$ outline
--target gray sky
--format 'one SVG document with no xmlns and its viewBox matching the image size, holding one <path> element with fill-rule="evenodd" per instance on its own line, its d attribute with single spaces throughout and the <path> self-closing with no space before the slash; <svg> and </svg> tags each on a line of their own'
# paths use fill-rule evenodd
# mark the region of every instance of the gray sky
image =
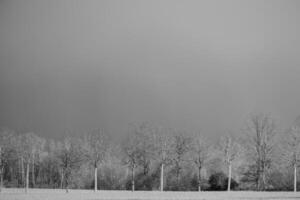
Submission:
<svg viewBox="0 0 300 200">
<path fill-rule="evenodd" d="M 66 128 L 78 132 L 88 129 L 100 127 L 115 135 L 122 135 L 127 131 L 129 122 L 149 121 L 163 126 L 194 131 L 200 130 L 205 134 L 216 137 L 229 129 L 235 132 L 240 130 L 247 115 L 252 112 L 269 112 L 278 119 L 282 128 L 290 125 L 300 113 L 300 1 L 227 0 L 223 1 L 88 1 L 21 1 L 1 0 L 0 8 L 0 125 L 24 131 L 32 130 L 44 136 L 59 137 Z"/>
</svg>

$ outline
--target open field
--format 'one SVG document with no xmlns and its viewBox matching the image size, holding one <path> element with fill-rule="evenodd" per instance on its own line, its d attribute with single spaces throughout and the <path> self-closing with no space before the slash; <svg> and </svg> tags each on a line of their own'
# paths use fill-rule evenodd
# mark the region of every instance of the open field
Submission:
<svg viewBox="0 0 300 200">
<path fill-rule="evenodd" d="M 287 199 L 289 200 L 300 199 L 300 193 L 286 192 L 253 192 L 249 191 L 241 192 L 186 192 L 173 192 L 143 191 L 138 191 L 134 192 L 126 191 L 99 191 L 95 193 L 91 190 L 70 190 L 68 194 L 64 190 L 56 189 L 58 190 L 50 189 L 33 189 L 29 190 L 28 194 L 25 194 L 23 189 L 4 189 L 0 195 L 0 200 L 95 200 L 100 199 L 110 200 L 108 199 L 117 200 L 136 200 L 140 199 L 145 200 L 193 200 L 231 200 L 229 199 L 238 200 L 240 199 L 245 200 L 259 200 L 263 199 L 272 200 L 283 200 Z"/>
</svg>

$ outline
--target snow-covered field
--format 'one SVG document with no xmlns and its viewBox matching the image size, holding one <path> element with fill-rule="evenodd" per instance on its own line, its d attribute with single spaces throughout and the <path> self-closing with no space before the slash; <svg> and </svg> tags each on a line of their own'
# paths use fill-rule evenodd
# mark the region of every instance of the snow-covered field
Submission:
<svg viewBox="0 0 300 200">
<path fill-rule="evenodd" d="M 136 200 L 140 199 L 145 200 L 192 200 L 232 200 L 230 199 L 237 200 L 241 199 L 244 200 L 259 200 L 263 199 L 272 200 L 283 200 L 287 199 L 289 200 L 300 199 L 300 193 L 286 192 L 239 192 L 173 192 L 167 192 L 149 191 L 145 192 L 141 191 L 132 192 L 128 191 L 102 191 L 94 192 L 90 190 L 71 190 L 67 194 L 65 190 L 43 189 L 30 189 L 26 195 L 23 189 L 4 189 L 0 194 L 0 200 L 99 200 L 119 200 Z"/>
</svg>

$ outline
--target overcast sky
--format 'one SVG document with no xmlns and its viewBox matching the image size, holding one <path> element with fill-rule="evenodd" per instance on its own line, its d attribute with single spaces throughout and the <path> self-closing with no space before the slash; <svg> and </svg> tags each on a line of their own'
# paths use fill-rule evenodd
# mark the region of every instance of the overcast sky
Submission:
<svg viewBox="0 0 300 200">
<path fill-rule="evenodd" d="M 128 129 L 128 123 L 146 121 L 167 127 L 195 131 L 201 130 L 203 134 L 216 137 L 223 134 L 227 129 L 237 133 L 242 127 L 246 117 L 250 113 L 263 112 L 270 113 L 279 121 L 282 128 L 289 126 L 300 113 L 300 1 L 285 0 L 279 1 L 273 0 L 265 1 L 261 0 L 191 1 L 80 1 L 0 0 L 0 126 L 10 127 L 21 131 L 34 131 L 43 136 L 58 138 L 66 128 L 78 132 L 93 128 L 103 128 L 113 135 L 123 135 Z"/>
</svg>

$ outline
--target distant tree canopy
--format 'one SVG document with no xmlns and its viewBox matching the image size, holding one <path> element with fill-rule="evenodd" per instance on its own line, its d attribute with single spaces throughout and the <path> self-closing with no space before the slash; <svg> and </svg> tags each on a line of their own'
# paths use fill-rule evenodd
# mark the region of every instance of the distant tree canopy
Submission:
<svg viewBox="0 0 300 200">
<path fill-rule="evenodd" d="M 19 187 L 28 189 L 36 187 L 41 188 L 61 188 L 66 190 L 75 188 L 113 190 L 170 190 L 174 191 L 229 190 L 297 190 L 299 186 L 297 177 L 300 153 L 300 129 L 297 125 L 281 133 L 272 116 L 261 114 L 256 114 L 249 117 L 246 121 L 245 125 L 240 134 L 225 135 L 217 140 L 210 140 L 204 137 L 204 133 L 199 134 L 159 127 L 147 122 L 131 124 L 126 137 L 120 142 L 113 141 L 102 129 L 92 129 L 79 137 L 71 137 L 71 132 L 59 141 L 43 138 L 32 132 L 26 133 L 18 133 L 12 130 L 4 128 L 0 129 L 0 190 L 4 187 Z"/>
</svg>

